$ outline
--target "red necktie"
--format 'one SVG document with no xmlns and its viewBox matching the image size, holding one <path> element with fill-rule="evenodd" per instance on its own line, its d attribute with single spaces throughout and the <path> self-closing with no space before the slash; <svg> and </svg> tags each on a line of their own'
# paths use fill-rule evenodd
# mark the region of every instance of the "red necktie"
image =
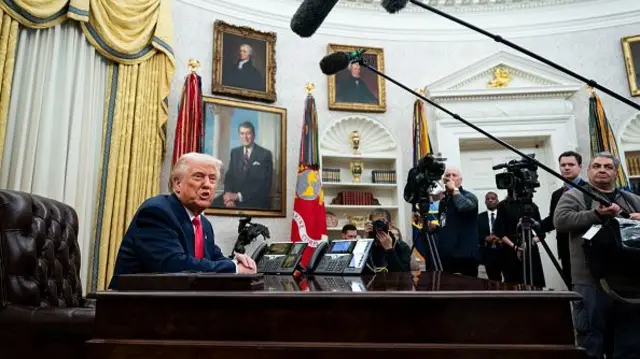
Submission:
<svg viewBox="0 0 640 359">
<path fill-rule="evenodd" d="M 194 226 L 195 238 L 195 258 L 200 259 L 204 257 L 204 247 L 203 230 L 199 216 L 193 218 L 192 222 Z"/>
</svg>

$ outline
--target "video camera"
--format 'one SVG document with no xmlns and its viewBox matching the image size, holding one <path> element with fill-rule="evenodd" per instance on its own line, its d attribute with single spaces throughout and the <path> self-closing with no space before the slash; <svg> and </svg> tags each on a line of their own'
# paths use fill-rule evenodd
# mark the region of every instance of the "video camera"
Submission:
<svg viewBox="0 0 640 359">
<path fill-rule="evenodd" d="M 520 160 L 512 160 L 506 163 L 500 164 L 492 167 L 493 170 L 507 169 L 506 171 L 495 175 L 496 185 L 498 189 L 504 189 L 512 191 L 515 197 L 519 199 L 531 199 L 536 188 L 540 187 L 537 171 L 538 165 L 525 159 Z M 529 157 L 534 158 L 536 154 L 528 154 Z"/>
<path fill-rule="evenodd" d="M 270 238 L 270 234 L 268 228 L 261 224 L 255 223 L 251 223 L 251 217 L 247 217 L 240 219 L 238 227 L 238 237 L 236 242 L 234 246 L 234 252 L 236 253 L 245 254 L 245 247 L 248 245 L 259 236 L 262 235 L 265 239 Z"/>
<path fill-rule="evenodd" d="M 430 197 L 432 189 L 436 187 L 437 183 L 442 177 L 445 171 L 446 166 L 445 164 L 446 158 L 442 158 L 439 153 L 436 157 L 432 154 L 428 154 L 419 160 L 417 165 L 410 169 L 407 176 L 407 182 L 404 189 L 404 197 L 405 201 L 414 205 L 419 204 L 420 208 L 428 211 L 428 207 L 430 203 Z"/>
</svg>

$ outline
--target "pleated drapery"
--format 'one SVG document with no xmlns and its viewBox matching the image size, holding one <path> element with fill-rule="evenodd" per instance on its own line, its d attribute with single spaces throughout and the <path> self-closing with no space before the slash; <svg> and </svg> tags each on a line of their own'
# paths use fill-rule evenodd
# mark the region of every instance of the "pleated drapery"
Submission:
<svg viewBox="0 0 640 359">
<path fill-rule="evenodd" d="M 165 138 L 163 128 L 168 118 L 167 99 L 174 70 L 172 13 L 170 0 L 145 0 L 117 2 L 109 0 L 0 0 L 0 12 L 3 16 L 0 37 L 0 68 L 1 94 L 10 93 L 15 50 L 18 25 L 35 29 L 48 29 L 71 19 L 79 22 L 83 36 L 101 56 L 112 61 L 105 85 L 104 113 L 100 119 L 103 125 L 102 138 L 93 139 L 103 147 L 96 184 L 99 199 L 86 198 L 94 207 L 95 219 L 91 241 L 94 249 L 81 252 L 84 258 L 90 258 L 89 290 L 103 289 L 111 276 L 114 258 L 123 233 L 135 210 L 145 198 L 159 191 L 159 173 L 162 161 Z M 6 128 L 7 101 L 10 96 L 1 96 L 0 101 L 0 158 L 2 158 L 3 139 Z M 54 98 L 60 94 L 52 93 Z"/>
<path fill-rule="evenodd" d="M 18 22 L 0 8 L 0 162 L 2 157 L 6 132 L 11 90 L 13 77 L 18 35 Z"/>
<path fill-rule="evenodd" d="M 107 287 L 114 269 L 115 259 L 125 230 L 140 204 L 147 198 L 159 192 L 160 168 L 164 151 L 164 133 L 158 129 L 163 125 L 166 117 L 165 108 L 159 104 L 160 95 L 157 74 L 165 72 L 166 61 L 156 56 L 140 65 L 114 65 L 110 70 L 111 85 L 107 98 L 109 103 L 105 131 L 105 144 L 102 163 L 107 165 L 102 172 L 98 210 L 98 221 L 93 262 L 100 264 L 94 267 L 92 282 L 97 290 L 101 290 Z"/>
</svg>

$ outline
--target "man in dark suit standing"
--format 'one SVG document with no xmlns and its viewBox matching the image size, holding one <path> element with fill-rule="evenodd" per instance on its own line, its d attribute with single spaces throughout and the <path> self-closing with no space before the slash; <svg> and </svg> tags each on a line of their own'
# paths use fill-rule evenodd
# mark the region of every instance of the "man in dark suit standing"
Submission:
<svg viewBox="0 0 640 359">
<path fill-rule="evenodd" d="M 247 44 L 240 45 L 238 59 L 235 63 L 230 61 L 225 64 L 224 70 L 222 76 L 222 83 L 224 86 L 228 86 L 260 91 L 266 91 L 265 82 L 265 78 L 254 65 L 252 60 L 253 54 L 253 48 Z"/>
<path fill-rule="evenodd" d="M 478 214 L 478 237 L 481 255 L 481 261 L 484 266 L 489 279 L 498 281 L 502 281 L 502 248 L 500 240 L 495 234 L 495 220 L 497 216 L 498 196 L 495 192 L 487 192 L 485 196 L 485 203 L 487 210 Z"/>
<path fill-rule="evenodd" d="M 587 183 L 579 177 L 582 169 L 582 157 L 579 153 L 572 151 L 566 151 L 560 155 L 558 159 L 561 175 L 566 179 L 573 182 L 577 186 L 582 186 Z M 569 244 L 569 238 L 567 233 L 557 232 L 556 235 L 558 255 L 561 263 L 563 274 L 570 284 L 572 283 Z M 550 205 L 550 211 L 549 216 L 542 221 L 542 227 L 545 232 L 550 232 L 554 230 L 553 218 L 556 207 L 562 195 L 574 186 L 564 185 L 552 193 Z"/>
<path fill-rule="evenodd" d="M 239 127 L 239 133 L 242 145 L 231 150 L 229 167 L 225 175 L 223 202 L 226 208 L 236 208 L 267 209 L 271 208 L 270 199 L 272 180 L 273 161 L 271 152 L 255 143 L 255 128 L 251 122 L 242 122 Z"/>
<path fill-rule="evenodd" d="M 219 173 L 220 161 L 208 155 L 199 153 L 189 153 L 180 157 L 173 168 L 170 179 L 170 187 L 174 193 L 167 195 L 160 195 L 147 199 L 139 208 L 131 222 L 121 244 L 116 261 L 114 273 L 109 288 L 117 289 L 119 275 L 141 273 L 172 273 L 188 271 L 228 273 L 256 273 L 256 263 L 247 255 L 237 254 L 233 260 L 224 257 L 219 247 L 215 245 L 213 226 L 202 213 L 212 202 Z"/>
</svg>

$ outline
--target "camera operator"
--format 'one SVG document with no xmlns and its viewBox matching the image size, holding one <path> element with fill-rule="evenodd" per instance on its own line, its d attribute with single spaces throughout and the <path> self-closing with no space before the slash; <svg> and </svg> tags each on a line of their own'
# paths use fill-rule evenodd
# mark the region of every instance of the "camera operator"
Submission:
<svg viewBox="0 0 640 359">
<path fill-rule="evenodd" d="M 572 151 L 566 151 L 560 155 L 558 159 L 561 175 L 566 179 L 571 181 L 577 186 L 582 186 L 587 183 L 579 177 L 582 169 L 582 157 L 579 153 Z M 560 260 L 564 277 L 571 283 L 571 270 L 569 248 L 569 239 L 567 233 L 557 231 L 556 235 L 558 256 Z M 542 221 L 542 227 L 545 232 L 550 232 L 554 230 L 553 219 L 556 207 L 562 195 L 572 187 L 565 184 L 563 186 L 552 193 L 551 199 L 549 216 Z"/>
<path fill-rule="evenodd" d="M 495 235 L 500 239 L 499 241 L 502 245 L 502 249 L 505 282 L 524 284 L 524 280 L 523 265 L 524 255 L 521 251 L 522 246 L 518 245 L 522 240 L 520 231 L 518 229 L 518 224 L 523 214 L 522 211 L 523 205 L 519 202 L 517 197 L 512 190 L 508 190 L 508 194 L 506 198 L 498 204 L 495 225 Z M 539 241 L 537 237 L 533 237 L 531 255 L 532 279 L 531 284 L 540 288 L 545 287 L 545 281 L 540 254 L 537 244 Z M 541 218 L 538 207 L 535 203 L 531 203 L 532 210 L 531 217 L 535 222 L 540 222 Z"/>
<path fill-rule="evenodd" d="M 364 230 L 370 238 L 375 239 L 371 252 L 371 256 L 376 271 L 399 272 L 409 272 L 411 268 L 411 249 L 406 243 L 397 238 L 390 230 L 392 226 L 391 215 L 386 209 L 379 209 L 373 211 L 369 216 L 369 222 L 365 223 Z"/>
<path fill-rule="evenodd" d="M 478 277 L 478 261 L 476 257 L 478 253 L 478 228 L 477 224 L 478 206 L 478 201 L 475 195 L 461 187 L 462 181 L 462 175 L 458 168 L 448 167 L 444 173 L 443 180 L 445 187 L 445 196 L 440 200 L 438 213 L 439 225 L 429 221 L 428 227 L 432 230 L 437 229 L 437 233 L 439 253 L 442 263 L 443 271 L 451 273 L 458 273 L 474 277 Z"/>
<path fill-rule="evenodd" d="M 594 225 L 606 224 L 609 219 L 617 216 L 622 209 L 629 213 L 631 219 L 640 220 L 640 196 L 615 188 L 616 174 L 618 170 L 619 162 L 611 153 L 603 152 L 592 157 L 588 167 L 588 184 L 584 186 L 591 191 L 606 197 L 613 203 L 608 208 L 593 200 L 588 209 L 585 197 L 579 190 L 572 189 L 562 195 L 555 210 L 553 223 L 556 229 L 568 233 L 573 290 L 582 296 L 581 300 L 574 302 L 573 313 L 578 344 L 586 349 L 587 354 L 593 358 L 602 358 L 604 335 L 608 324 L 612 323 L 613 343 L 613 358 L 640 358 L 640 341 L 638 335 L 640 331 L 640 306 L 615 301 L 604 292 L 598 280 L 591 274 L 583 247 L 582 236 Z"/>
</svg>

